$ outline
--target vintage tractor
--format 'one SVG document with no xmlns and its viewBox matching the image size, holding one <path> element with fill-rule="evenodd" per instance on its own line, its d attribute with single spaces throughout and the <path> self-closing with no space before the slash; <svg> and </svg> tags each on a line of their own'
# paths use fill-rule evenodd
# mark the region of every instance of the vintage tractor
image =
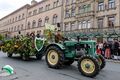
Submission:
<svg viewBox="0 0 120 80">
<path fill-rule="evenodd" d="M 46 45 L 44 43 L 36 44 L 37 49 L 46 55 L 46 60 L 48 67 L 57 69 L 62 67 L 64 65 L 71 65 L 74 61 L 78 61 L 78 69 L 81 73 L 83 75 L 90 77 L 95 77 L 99 72 L 99 71 L 105 67 L 105 59 L 101 56 L 103 55 L 97 55 L 96 52 L 96 42 L 92 40 L 80 41 L 78 36 L 76 41 L 75 39 L 74 41 L 70 40 L 65 41 L 56 43 L 57 42 L 52 42 Z M 42 41 L 41 39 L 37 39 L 37 42 L 41 42 Z M 44 48 L 43 46 L 44 44 Z M 41 47 L 42 45 L 42 49 Z"/>
</svg>

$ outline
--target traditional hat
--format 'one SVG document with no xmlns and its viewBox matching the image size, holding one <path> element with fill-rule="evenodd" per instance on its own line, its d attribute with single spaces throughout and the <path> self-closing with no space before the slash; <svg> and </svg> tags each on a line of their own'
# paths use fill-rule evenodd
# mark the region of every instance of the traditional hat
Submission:
<svg viewBox="0 0 120 80">
<path fill-rule="evenodd" d="M 4 65 L 6 66 L 2 67 L 2 70 L 5 70 L 8 74 L 12 75 L 10 74 L 14 74 L 14 69 L 9 65 Z"/>
</svg>

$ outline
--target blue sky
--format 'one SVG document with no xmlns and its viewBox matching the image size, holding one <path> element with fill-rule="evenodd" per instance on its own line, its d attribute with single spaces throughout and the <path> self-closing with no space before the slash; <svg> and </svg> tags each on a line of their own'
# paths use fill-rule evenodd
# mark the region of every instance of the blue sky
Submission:
<svg viewBox="0 0 120 80">
<path fill-rule="evenodd" d="M 1 18 L 9 14 L 15 10 L 21 7 L 26 4 L 30 4 L 31 0 L 0 0 L 0 18 Z M 42 0 L 35 0 L 39 2 L 40 1 Z"/>
</svg>

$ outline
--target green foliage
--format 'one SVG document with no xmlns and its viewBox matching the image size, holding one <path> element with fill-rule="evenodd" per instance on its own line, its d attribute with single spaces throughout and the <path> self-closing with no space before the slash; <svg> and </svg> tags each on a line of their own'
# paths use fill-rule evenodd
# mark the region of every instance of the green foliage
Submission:
<svg viewBox="0 0 120 80">
<path fill-rule="evenodd" d="M 21 54 L 26 55 L 24 54 L 31 55 L 35 55 L 36 54 L 36 50 L 34 44 L 34 40 L 33 40 L 30 38 L 27 37 L 23 37 L 18 39 L 14 38 L 9 40 L 5 40 L 4 42 L 4 46 L 2 48 L 3 53 L 4 52 L 17 54 Z"/>
<path fill-rule="evenodd" d="M 3 40 L 3 37 L 0 33 L 0 40 Z"/>
</svg>

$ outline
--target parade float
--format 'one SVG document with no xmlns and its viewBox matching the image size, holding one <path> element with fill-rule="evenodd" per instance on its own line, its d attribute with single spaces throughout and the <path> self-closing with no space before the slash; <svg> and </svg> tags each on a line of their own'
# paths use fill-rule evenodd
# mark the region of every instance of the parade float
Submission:
<svg viewBox="0 0 120 80">
<path fill-rule="evenodd" d="M 75 61 L 77 61 L 78 70 L 80 71 L 82 75 L 89 77 L 94 77 L 99 74 L 99 73 L 105 66 L 105 59 L 101 56 L 103 55 L 97 55 L 96 52 L 96 41 L 90 40 L 81 40 L 81 34 L 76 34 L 78 35 L 73 34 L 69 35 L 64 34 L 64 36 L 61 36 L 60 33 L 56 34 L 57 32 L 54 26 L 47 23 L 44 31 L 44 35 L 42 38 L 41 36 L 37 37 L 32 37 L 28 36 L 16 38 L 8 39 L 7 41 L 5 38 L 4 42 L 4 46 L 2 47 L 2 51 L 6 53 L 7 53 L 8 57 L 12 57 L 13 54 L 19 54 L 22 58 L 24 60 L 29 60 L 29 57 L 32 56 L 36 56 L 37 59 L 41 59 L 44 55 L 45 56 L 46 62 L 48 66 L 48 67 L 57 69 L 61 68 L 61 67 L 66 65 L 70 65 Z"/>
<path fill-rule="evenodd" d="M 4 45 L 2 46 L 2 50 L 5 54 L 6 52 L 8 57 L 12 57 L 14 53 L 15 54 L 19 54 L 23 60 L 29 60 L 30 56 L 36 56 L 37 59 L 41 59 L 41 57 L 42 57 L 39 53 L 35 48 L 34 42 L 34 38 L 33 40 L 30 36 L 20 37 L 20 36 L 16 38 L 5 39 L 4 41 Z"/>
</svg>

